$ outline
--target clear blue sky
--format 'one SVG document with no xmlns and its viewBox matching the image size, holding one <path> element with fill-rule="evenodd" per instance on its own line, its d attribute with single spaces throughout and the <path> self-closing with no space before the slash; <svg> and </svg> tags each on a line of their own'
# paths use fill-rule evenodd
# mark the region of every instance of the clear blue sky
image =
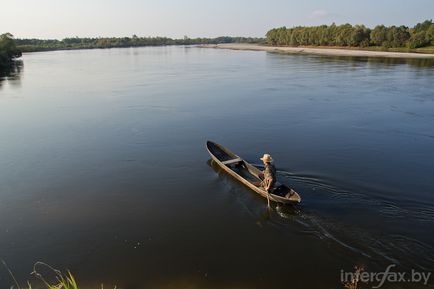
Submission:
<svg viewBox="0 0 434 289">
<path fill-rule="evenodd" d="M 332 1 L 320 0 L 303 1 L 281 0 L 158 0 L 56 0 L 10 0 L 1 2 L 0 25 L 0 33 L 9 32 L 20 38 L 61 38 L 75 36 L 83 37 L 114 36 L 130 36 L 134 34 L 142 36 L 195 37 L 213 37 L 225 35 L 234 36 L 263 36 L 271 28 L 283 26 L 312 25 L 338 23 L 364 24 L 371 27 L 378 24 L 411 26 L 424 20 L 434 18 L 434 0 L 357 0 L 336 0 Z"/>
</svg>

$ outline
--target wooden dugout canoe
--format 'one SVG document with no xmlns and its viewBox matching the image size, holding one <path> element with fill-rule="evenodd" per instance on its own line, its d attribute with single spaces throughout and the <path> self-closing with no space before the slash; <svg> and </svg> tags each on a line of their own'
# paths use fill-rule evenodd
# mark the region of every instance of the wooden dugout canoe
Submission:
<svg viewBox="0 0 434 289">
<path fill-rule="evenodd" d="M 229 174 L 254 191 L 263 197 L 267 198 L 267 192 L 262 188 L 256 186 L 252 183 L 262 181 L 259 177 L 261 171 L 224 147 L 211 141 L 207 141 L 206 147 L 212 159 L 216 163 Z M 291 204 L 299 203 L 301 199 L 300 195 L 295 191 L 285 185 L 276 182 L 274 191 L 269 194 L 270 200 L 278 203 Z"/>
</svg>

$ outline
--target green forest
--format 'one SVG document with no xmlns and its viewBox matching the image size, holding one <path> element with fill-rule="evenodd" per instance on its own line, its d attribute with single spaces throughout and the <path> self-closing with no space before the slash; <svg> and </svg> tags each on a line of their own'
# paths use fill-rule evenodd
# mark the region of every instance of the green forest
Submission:
<svg viewBox="0 0 434 289">
<path fill-rule="evenodd" d="M 154 46 L 165 45 L 182 45 L 205 44 L 236 43 L 256 43 L 265 42 L 265 38 L 235 37 L 227 37 L 229 36 L 213 38 L 189 38 L 186 36 L 181 39 L 175 39 L 164 37 L 139 37 L 135 35 L 131 37 L 123 37 L 119 38 L 115 37 L 91 38 L 81 38 L 77 37 L 71 38 L 66 38 L 62 40 L 51 40 L 29 39 L 16 39 L 17 46 L 21 51 L 26 52 L 56 50 L 79 49 L 105 48 L 126 47 Z"/>
<path fill-rule="evenodd" d="M 333 24 L 329 26 L 325 25 L 309 27 L 304 27 L 300 26 L 291 28 L 284 27 L 272 29 L 266 33 L 266 40 L 268 44 L 280 46 L 325 46 L 364 47 L 401 48 L 414 49 L 434 45 L 434 25 L 431 19 L 420 23 L 411 28 L 404 26 L 389 26 L 379 25 L 372 29 L 368 28 L 363 25 L 354 25 L 349 24 L 337 25 Z"/>
<path fill-rule="evenodd" d="M 21 56 L 21 52 L 17 47 L 12 35 L 10 33 L 0 34 L 0 72 L 5 71 L 10 69 L 13 64 L 14 59 L 18 58 Z"/>
</svg>

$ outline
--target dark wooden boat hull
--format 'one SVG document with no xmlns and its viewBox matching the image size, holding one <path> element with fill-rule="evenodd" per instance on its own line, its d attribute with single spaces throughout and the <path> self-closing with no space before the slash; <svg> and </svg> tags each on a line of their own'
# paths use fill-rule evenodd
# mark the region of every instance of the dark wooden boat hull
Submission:
<svg viewBox="0 0 434 289">
<path fill-rule="evenodd" d="M 266 199 L 268 194 L 263 188 L 255 186 L 253 182 L 260 181 L 259 175 L 261 171 L 238 156 L 223 146 L 213 142 L 207 141 L 206 147 L 213 161 L 229 174 L 242 183 Z M 269 194 L 270 201 L 287 204 L 301 203 L 301 196 L 295 191 L 287 186 L 276 183 L 276 188 L 277 186 L 276 193 L 273 192 Z"/>
</svg>

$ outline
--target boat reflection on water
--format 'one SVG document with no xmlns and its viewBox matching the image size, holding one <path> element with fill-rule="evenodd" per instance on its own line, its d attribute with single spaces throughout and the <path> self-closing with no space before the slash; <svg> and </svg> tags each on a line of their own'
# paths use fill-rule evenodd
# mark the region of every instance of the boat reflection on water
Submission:
<svg viewBox="0 0 434 289">
<path fill-rule="evenodd" d="M 264 223 L 273 220 L 273 217 L 278 217 L 288 219 L 292 219 L 300 215 L 301 211 L 299 205 L 287 204 L 272 203 L 269 209 L 265 200 L 260 196 L 251 191 L 225 172 L 220 166 L 211 159 L 206 162 L 218 175 L 221 180 L 225 182 L 228 182 L 235 187 L 237 187 L 245 189 L 246 195 L 260 202 L 254 202 L 258 205 L 255 209 L 250 208 L 249 211 L 254 212 L 257 219 L 256 223 L 260 226 Z"/>
</svg>

